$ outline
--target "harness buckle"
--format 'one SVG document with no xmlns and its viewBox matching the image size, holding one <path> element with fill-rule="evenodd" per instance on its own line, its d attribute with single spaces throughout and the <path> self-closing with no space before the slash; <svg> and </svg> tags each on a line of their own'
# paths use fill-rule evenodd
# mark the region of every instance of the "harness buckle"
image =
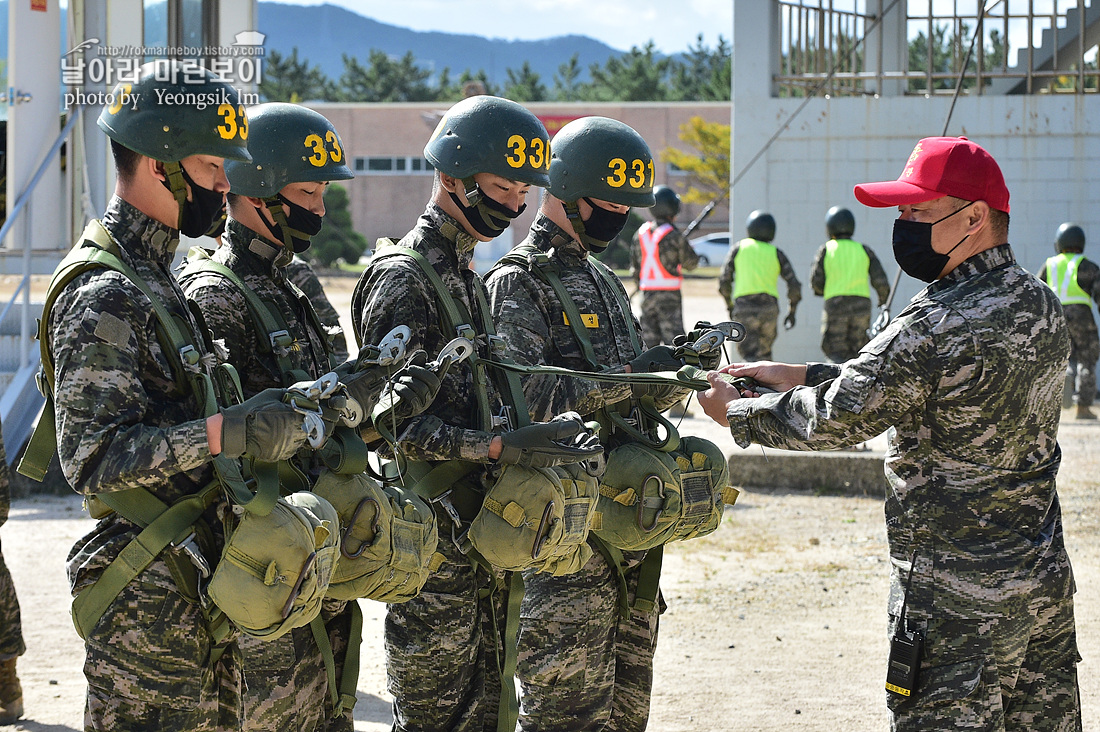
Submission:
<svg viewBox="0 0 1100 732">
<path fill-rule="evenodd" d="M 173 548 L 186 555 L 195 566 L 202 579 L 206 579 L 210 577 L 212 573 L 209 563 L 205 557 L 200 551 L 196 541 L 196 535 L 193 530 L 189 535 L 179 542 L 172 543 Z"/>
<path fill-rule="evenodd" d="M 269 339 L 272 350 L 278 354 L 284 356 L 289 353 L 290 349 L 294 344 L 294 340 L 287 330 L 280 330 L 269 333 Z"/>
</svg>

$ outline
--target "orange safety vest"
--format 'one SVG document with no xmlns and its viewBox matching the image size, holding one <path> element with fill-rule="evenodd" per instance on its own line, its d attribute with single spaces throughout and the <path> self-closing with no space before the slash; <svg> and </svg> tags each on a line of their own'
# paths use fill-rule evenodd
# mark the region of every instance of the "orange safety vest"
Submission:
<svg viewBox="0 0 1100 732">
<path fill-rule="evenodd" d="M 641 252 L 641 260 L 639 280 L 639 286 L 642 291 L 673 291 L 680 290 L 682 285 L 682 279 L 679 266 L 675 275 L 668 272 L 663 266 L 659 257 L 659 244 L 667 234 L 673 230 L 673 225 L 666 223 L 656 228 L 654 222 L 646 222 L 638 229 L 638 236 Z"/>
</svg>

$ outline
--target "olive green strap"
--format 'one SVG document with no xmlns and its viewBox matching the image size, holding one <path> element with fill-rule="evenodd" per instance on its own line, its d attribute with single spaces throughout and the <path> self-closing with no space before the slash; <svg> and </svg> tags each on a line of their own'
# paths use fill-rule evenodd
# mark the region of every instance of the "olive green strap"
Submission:
<svg viewBox="0 0 1100 732">
<path fill-rule="evenodd" d="M 700 391 L 708 390 L 710 385 L 706 378 L 707 371 L 691 365 L 684 365 L 676 371 L 632 373 L 587 372 L 560 367 L 539 365 L 529 366 L 519 365 L 509 361 L 489 360 L 488 365 L 495 369 L 511 371 L 520 374 L 546 374 L 564 377 L 581 378 L 599 382 L 622 383 L 637 385 L 672 386 Z"/>
<path fill-rule="evenodd" d="M 648 550 L 639 570 L 638 584 L 635 595 L 634 609 L 647 614 L 653 610 L 656 605 L 659 592 L 659 582 L 663 560 L 663 544 Z"/>
<path fill-rule="evenodd" d="M 520 621 L 520 609 L 524 591 L 522 572 L 510 572 L 509 584 L 505 606 L 505 619 L 501 641 L 503 648 L 503 659 L 498 658 L 501 681 L 501 693 L 498 708 L 498 719 L 497 732 L 514 732 L 518 721 L 519 707 L 514 678 L 518 659 L 518 633 Z M 493 609 L 494 624 L 496 619 L 495 607 Z"/>
<path fill-rule="evenodd" d="M 350 602 L 350 624 L 348 641 L 341 676 L 338 683 L 336 676 L 336 663 L 327 628 L 319 614 L 309 625 L 325 666 L 330 697 L 333 707 L 333 717 L 341 717 L 353 710 L 356 702 L 356 692 L 360 667 L 360 654 L 363 619 L 362 611 L 357 601 Z"/>
</svg>

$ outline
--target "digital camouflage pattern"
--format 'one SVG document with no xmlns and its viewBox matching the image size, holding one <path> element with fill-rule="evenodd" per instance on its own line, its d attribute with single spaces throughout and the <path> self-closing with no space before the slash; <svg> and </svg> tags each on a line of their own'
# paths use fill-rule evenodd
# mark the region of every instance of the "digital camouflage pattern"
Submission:
<svg viewBox="0 0 1100 732">
<path fill-rule="evenodd" d="M 771 358 L 772 347 L 777 336 L 777 326 L 779 307 L 777 299 L 768 294 L 758 293 L 731 300 L 736 275 L 735 258 L 740 249 L 739 242 L 732 244 L 725 258 L 718 282 L 719 293 L 728 305 L 731 319 L 744 324 L 746 331 L 745 338 L 738 343 L 738 351 L 743 361 L 767 360 Z M 788 258 L 780 248 L 776 247 L 780 268 L 780 276 L 786 283 L 789 310 L 793 311 L 801 300 L 801 285 Z"/>
<path fill-rule="evenodd" d="M 55 407 L 59 461 L 68 482 L 84 496 L 142 486 L 167 503 L 202 489 L 213 477 L 204 413 L 190 389 L 175 380 L 154 329 L 156 319 L 149 300 L 122 275 L 101 268 L 82 274 L 67 285 L 55 301 L 48 324 L 49 344 L 55 360 Z M 163 728 L 202 730 L 237 729 L 241 724 L 239 699 L 241 683 L 237 648 L 231 643 L 217 662 L 210 662 L 212 642 L 199 607 L 184 600 L 163 559 L 157 560 L 124 589 L 86 639 L 85 673 L 89 686 L 85 723 L 87 729 L 140 730 Z M 206 352 L 201 333 L 169 268 L 178 243 L 176 231 L 153 220 L 115 196 L 101 221 L 121 247 L 121 258 L 135 269 L 179 322 L 188 325 L 201 354 Z M 76 543 L 68 556 L 69 581 L 74 595 L 95 581 L 137 533 L 135 526 L 112 514 Z M 214 532 L 215 545 L 206 551 L 210 560 L 222 551 L 216 503 L 204 517 Z"/>
<path fill-rule="evenodd" d="M 866 333 L 871 324 L 872 305 L 869 298 L 849 295 L 842 295 L 825 300 L 821 327 L 822 337 L 821 345 L 826 358 L 835 363 L 841 363 L 855 357 L 869 339 Z M 890 282 L 879 260 L 871 248 L 863 243 L 863 248 L 869 259 L 868 272 L 871 288 L 876 292 L 880 308 L 889 297 Z M 811 286 L 815 295 L 824 296 L 826 277 L 824 262 L 826 243 L 816 251 L 811 270 Z"/>
<path fill-rule="evenodd" d="M 450 540 L 441 538 L 438 550 L 448 561 L 428 578 L 420 594 L 407 603 L 388 605 L 385 627 L 388 683 L 394 702 L 395 730 L 445 729 L 457 731 L 494 729 L 500 690 L 496 661 L 497 638 L 492 630 L 492 604 L 478 595 L 491 581 L 484 572 L 474 572 L 468 560 Z M 374 259 L 358 281 L 352 297 L 352 318 L 360 343 L 375 343 L 396 325 L 406 325 L 412 330 L 408 350 L 424 349 L 432 359 L 456 334 L 446 329 L 435 292 L 415 262 L 408 258 Z M 479 425 L 473 370 L 467 361 L 450 367 L 437 397 L 424 413 L 407 421 L 398 436 L 402 450 L 411 460 L 430 461 L 457 459 L 486 462 L 492 434 Z M 451 295 L 472 314 L 475 328 L 481 332 L 472 288 L 481 287 L 479 276 L 469 268 L 475 240 L 461 231 L 456 221 L 431 202 L 413 229 L 400 242 L 422 254 L 440 276 Z M 491 379 L 485 385 L 491 414 L 498 414 L 504 402 Z M 440 537 L 451 537 L 454 525 L 445 511 L 436 511 Z M 477 344 L 486 357 L 484 338 Z"/>
<path fill-rule="evenodd" d="M 658 610 L 636 611 L 626 621 L 619 616 L 617 576 L 597 549 L 587 564 L 577 573 L 556 577 L 529 571 L 524 573 L 525 593 L 522 603 L 517 674 L 522 687 L 520 726 L 524 731 L 644 730 L 649 716 L 652 661 L 658 626 Z M 550 365 L 590 372 L 591 368 L 565 318 L 562 304 L 551 286 L 527 268 L 506 262 L 491 271 L 487 279 L 495 325 L 517 363 L 524 365 Z M 594 316 L 587 332 L 597 361 L 611 372 L 619 372 L 636 355 L 628 331 L 639 327 L 632 313 L 617 306 L 626 300 L 625 290 L 615 278 L 616 293 L 609 290 L 582 245 L 540 212 L 528 236 L 515 251 L 537 250 L 549 254 L 560 278 L 583 317 Z M 533 375 L 524 377 L 523 387 L 533 419 L 542 420 L 571 409 L 590 419 L 600 408 L 631 398 L 631 387 L 553 376 Z M 632 601 L 644 552 L 627 553 L 626 576 Z M 687 390 L 669 386 L 654 394 L 659 409 L 666 409 L 681 400 Z"/>
<path fill-rule="evenodd" d="M 855 357 L 869 340 L 867 333 L 871 325 L 872 308 L 870 298 L 846 295 L 840 295 L 824 301 L 821 328 L 821 348 L 826 357 L 833 363 L 841 363 Z"/>
<path fill-rule="evenodd" d="M 337 312 L 326 295 L 316 273 L 308 262 L 296 254 L 286 268 L 286 277 L 305 294 L 313 305 L 314 310 L 330 336 L 332 350 L 337 360 L 341 362 L 346 361 L 349 355 L 346 337 Z"/>
<path fill-rule="evenodd" d="M 1092 312 L 1092 306 L 1080 304 L 1063 305 L 1069 329 L 1071 347 L 1070 362 L 1074 372 L 1074 403 L 1086 408 L 1093 404 L 1096 393 L 1096 373 L 1097 363 L 1100 358 L 1100 337 Z M 1093 305 L 1100 301 L 1100 267 L 1086 258 L 1079 263 L 1077 271 L 1077 283 L 1092 300 Z M 1037 274 L 1040 280 L 1047 282 L 1047 269 L 1044 265 Z"/>
<path fill-rule="evenodd" d="M 685 333 L 682 310 L 682 297 L 679 290 L 669 291 L 642 291 L 641 320 L 643 340 L 651 346 L 666 344 L 671 345 L 675 336 Z M 671 274 L 693 270 L 698 266 L 699 258 L 688 241 L 673 222 L 663 220 L 659 223 L 670 223 L 674 228 L 660 240 L 658 247 L 659 259 L 665 270 Z M 632 239 L 630 250 L 631 275 L 637 285 L 641 270 L 641 248 L 639 239 L 636 233 Z"/>
<path fill-rule="evenodd" d="M 778 300 L 770 295 L 759 293 L 736 298 L 729 311 L 731 320 L 741 323 L 745 329 L 745 337 L 737 343 L 738 351 L 742 360 L 747 362 L 771 359 L 773 345 L 777 337 L 777 325 L 779 314 Z"/>
<path fill-rule="evenodd" d="M 22 632 L 20 608 L 15 586 L 1 551 L 0 554 L 0 661 L 8 660 L 23 654 L 26 650 Z M 10 491 L 10 469 L 7 462 L 3 443 L 0 439 L 0 525 L 6 522 L 10 511 L 11 500 Z"/>
<path fill-rule="evenodd" d="M 243 697 L 247 732 L 294 732 L 352 728 L 351 717 L 332 719 L 333 726 L 325 726 L 333 712 L 324 661 L 309 624 L 273 640 L 263 640 L 243 635 L 239 638 L 246 688 Z M 289 280 L 287 268 L 277 264 L 283 247 L 276 247 L 230 216 L 220 248 L 210 257 L 233 271 L 282 321 L 294 342 L 286 354 L 292 368 L 305 373 L 305 378 L 316 379 L 332 368 L 325 350 L 326 334 L 318 331 Z M 224 343 L 226 360 L 238 370 L 245 400 L 268 388 L 286 386 L 278 364 L 267 345 L 267 335 L 258 332 L 245 299 L 235 285 L 219 275 L 201 272 L 195 265 L 186 266 L 180 275 L 188 299 L 197 305 L 215 342 Z M 349 626 L 351 610 L 346 604 L 326 600 L 324 616 L 334 641 L 346 649 L 349 640 L 335 629 Z M 303 465 L 313 480 L 319 475 L 320 464 Z"/>
<path fill-rule="evenodd" d="M 892 564 L 890 614 L 898 616 L 910 564 L 916 558 L 906 612 L 910 627 L 924 631 L 926 652 L 914 699 L 892 704 L 894 730 L 963 727 L 968 720 L 1004 715 L 1006 730 L 1080 730 L 1076 677 L 1077 652 L 1072 619 L 1073 577 L 1065 547 L 1055 480 L 1060 460 L 1057 431 L 1070 340 L 1060 304 L 1053 292 L 1017 265 L 1007 243 L 976 255 L 916 295 L 903 312 L 853 360 L 841 365 L 810 364 L 805 385 L 784 394 L 735 401 L 728 410 L 732 435 L 742 447 L 752 442 L 787 449 L 827 449 L 851 446 L 888 430 L 886 523 Z M 999 686 L 979 702 L 972 698 L 979 669 L 989 683 L 999 674 Z"/>
</svg>

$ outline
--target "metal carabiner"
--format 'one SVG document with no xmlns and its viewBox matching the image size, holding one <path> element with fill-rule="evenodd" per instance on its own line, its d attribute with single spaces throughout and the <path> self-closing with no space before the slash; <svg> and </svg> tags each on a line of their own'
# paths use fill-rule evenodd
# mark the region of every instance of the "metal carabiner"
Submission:
<svg viewBox="0 0 1100 732">
<path fill-rule="evenodd" d="M 468 338 L 459 336 L 448 342 L 440 351 L 437 357 L 428 367 L 439 375 L 445 373 L 452 365 L 462 362 L 474 353 L 474 343 Z"/>
<path fill-rule="evenodd" d="M 551 517 L 556 503 L 552 499 L 545 507 L 539 526 L 536 532 L 535 540 L 533 546 L 531 556 L 533 560 L 537 559 L 545 542 L 549 537 L 553 526 L 557 524 L 559 519 Z"/>
<path fill-rule="evenodd" d="M 195 566 L 200 575 L 204 579 L 210 577 L 212 573 L 211 568 L 207 560 L 198 547 L 196 541 L 196 535 L 193 530 L 189 535 L 182 540 L 171 545 L 177 550 L 185 554 Z"/>
<path fill-rule="evenodd" d="M 340 545 L 341 555 L 351 560 L 357 558 L 368 548 L 375 544 L 382 532 L 381 526 L 377 521 L 380 514 L 380 505 L 375 499 L 368 497 L 361 500 L 356 507 L 348 523 L 342 532 Z M 363 542 L 356 551 L 352 552 L 347 549 L 347 544 L 351 529 L 357 522 L 364 505 L 369 503 L 374 505 L 376 513 L 373 529 L 374 533 L 374 540 L 370 542 Z"/>
<path fill-rule="evenodd" d="M 657 474 L 650 474 L 643 482 L 640 497 L 639 495 L 636 521 L 638 526 L 644 533 L 649 533 L 656 529 L 659 521 L 665 498 L 663 482 Z M 661 505 L 657 510 L 652 523 L 648 526 L 643 523 L 643 511 L 645 507 L 645 489 L 651 480 L 656 480 L 658 485 L 658 496 L 661 501 Z"/>
<path fill-rule="evenodd" d="M 406 324 L 395 327 L 383 337 L 377 345 L 380 352 L 376 362 L 380 366 L 388 366 L 403 361 L 408 343 L 411 337 L 411 330 Z"/>
</svg>

